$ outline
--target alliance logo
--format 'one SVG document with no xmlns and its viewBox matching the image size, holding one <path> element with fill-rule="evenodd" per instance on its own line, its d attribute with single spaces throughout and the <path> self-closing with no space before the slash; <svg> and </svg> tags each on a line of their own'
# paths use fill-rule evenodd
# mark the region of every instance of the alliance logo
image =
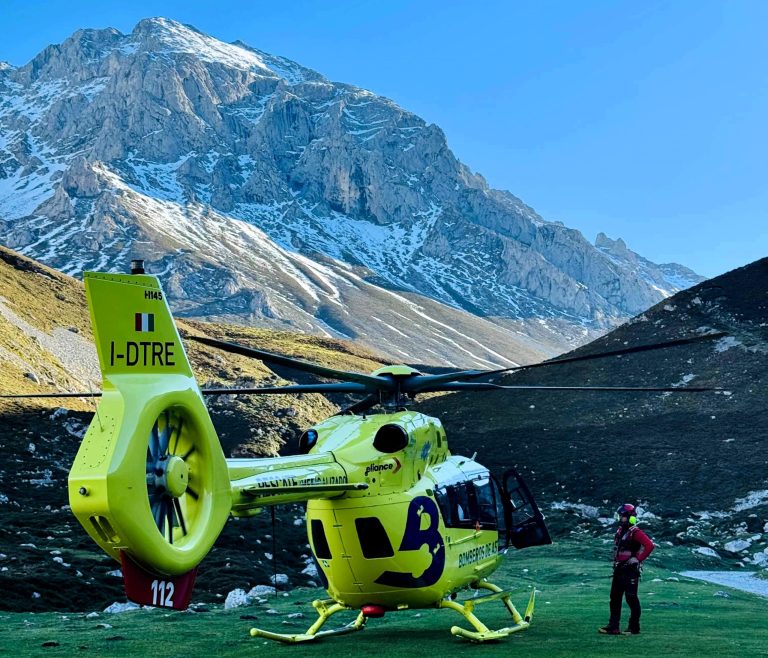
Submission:
<svg viewBox="0 0 768 658">
<path fill-rule="evenodd" d="M 402 464 L 397 458 L 393 458 L 393 462 L 377 463 L 372 463 L 367 466 L 364 473 L 366 477 L 372 473 L 392 471 L 393 474 L 398 472 L 401 468 Z"/>
</svg>

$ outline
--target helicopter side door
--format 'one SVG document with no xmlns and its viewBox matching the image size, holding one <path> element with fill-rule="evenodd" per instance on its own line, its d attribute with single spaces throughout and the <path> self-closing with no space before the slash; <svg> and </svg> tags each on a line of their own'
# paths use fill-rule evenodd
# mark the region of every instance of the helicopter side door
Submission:
<svg viewBox="0 0 768 658">
<path fill-rule="evenodd" d="M 518 549 L 540 545 L 551 544 L 552 542 L 543 517 L 530 491 L 520 475 L 513 468 L 503 474 L 503 487 L 507 526 L 507 542 Z"/>
</svg>

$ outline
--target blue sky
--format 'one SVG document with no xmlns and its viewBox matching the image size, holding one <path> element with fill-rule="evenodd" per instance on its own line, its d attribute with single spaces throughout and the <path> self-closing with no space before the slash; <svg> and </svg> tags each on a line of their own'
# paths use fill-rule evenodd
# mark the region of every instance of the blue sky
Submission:
<svg viewBox="0 0 768 658">
<path fill-rule="evenodd" d="M 186 23 L 225 41 L 241 40 L 263 50 L 289 57 L 335 80 L 351 83 L 388 97 L 443 129 L 456 156 L 496 187 L 510 190 L 546 218 L 580 230 L 591 241 L 600 230 L 613 238 L 622 237 L 633 250 L 656 262 L 680 262 L 709 277 L 768 255 L 768 38 L 768 2 L 744 0 L 608 1 L 473 2 L 425 1 L 244 2 L 142 1 L 127 3 L 0 0 L 0 59 L 21 66 L 50 43 L 59 43 L 80 27 L 114 27 L 126 33 L 143 17 L 163 16 Z"/>
</svg>

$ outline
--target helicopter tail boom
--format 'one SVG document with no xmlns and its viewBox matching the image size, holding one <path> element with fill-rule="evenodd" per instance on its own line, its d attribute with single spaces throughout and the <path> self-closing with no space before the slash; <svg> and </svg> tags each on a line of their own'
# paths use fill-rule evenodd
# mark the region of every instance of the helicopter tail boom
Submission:
<svg viewBox="0 0 768 658">
<path fill-rule="evenodd" d="M 302 502 L 312 499 L 333 498 L 350 491 L 360 491 L 368 488 L 367 483 L 349 482 L 346 471 L 335 459 L 332 453 L 325 453 L 258 459 L 227 459 L 233 496 L 232 514 L 236 516 L 250 516 L 257 513 L 260 507 L 289 503 Z"/>
</svg>

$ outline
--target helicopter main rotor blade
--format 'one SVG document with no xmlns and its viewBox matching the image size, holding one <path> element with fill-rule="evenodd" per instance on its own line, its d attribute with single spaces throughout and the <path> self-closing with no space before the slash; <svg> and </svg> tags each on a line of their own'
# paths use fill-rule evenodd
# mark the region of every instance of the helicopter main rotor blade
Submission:
<svg viewBox="0 0 768 658">
<path fill-rule="evenodd" d="M 212 388 L 200 389 L 203 395 L 254 394 L 306 393 L 369 393 L 371 389 L 366 385 L 353 382 L 342 382 L 338 383 L 294 385 L 254 388 Z M 103 393 L 40 393 L 38 394 L 1 394 L 0 398 L 66 398 L 89 397 L 101 397 Z M 387 383 L 385 379 L 375 378 L 380 382 Z M 374 400 L 378 402 L 378 395 L 376 395 Z"/>
<path fill-rule="evenodd" d="M 380 399 L 379 393 L 375 393 L 339 411 L 336 415 L 355 415 L 367 410 L 379 403 Z"/>
<path fill-rule="evenodd" d="M 635 346 L 593 354 L 581 355 L 569 357 L 557 358 L 547 361 L 528 365 L 496 370 L 497 371 L 486 371 L 486 374 L 498 374 L 515 371 L 563 364 L 573 362 L 590 360 L 612 356 L 618 356 L 628 354 L 667 348 L 688 344 L 718 339 L 728 336 L 727 332 L 716 332 L 714 333 L 700 335 L 657 343 Z"/>
<path fill-rule="evenodd" d="M 70 392 L 66 393 L 48 393 L 26 394 L 0 394 L 0 398 L 10 399 L 11 398 L 15 399 L 24 398 L 75 398 L 82 397 L 86 398 L 91 397 L 101 397 L 103 393 L 87 392 L 80 393 L 76 392 Z"/>
<path fill-rule="evenodd" d="M 483 384 L 473 389 L 458 384 L 469 384 L 469 380 L 523 370 L 668 348 L 693 343 L 719 339 L 727 336 L 727 332 L 716 332 L 652 344 L 635 346 L 593 354 L 559 358 L 539 363 L 492 370 L 468 370 L 436 375 L 414 375 L 396 382 L 391 379 L 353 372 L 341 371 L 304 361 L 236 344 L 198 336 L 189 336 L 189 339 L 226 351 L 261 360 L 267 364 L 271 363 L 322 376 L 347 381 L 337 384 L 299 385 L 293 386 L 238 389 L 202 389 L 203 395 L 242 394 L 270 394 L 300 392 L 337 393 L 369 393 L 373 391 L 391 392 L 398 386 L 402 393 L 418 393 L 466 390 L 487 390 L 490 384 Z M 67 392 L 63 393 L 0 394 L 0 399 L 53 398 L 100 398 L 103 393 L 87 392 Z M 526 387 L 536 390 L 546 389 L 557 390 L 631 390 L 664 391 L 668 389 L 643 388 L 588 387 Z M 375 404 L 375 400 L 367 399 L 350 406 L 351 413 L 369 408 Z M 684 390 L 695 392 L 719 389 L 671 388 L 672 393 Z"/>
<path fill-rule="evenodd" d="M 362 384 L 351 382 L 342 382 L 338 383 L 314 384 L 248 388 L 216 388 L 202 389 L 202 393 L 206 395 L 229 395 L 254 394 L 310 393 L 368 393 L 370 388 Z"/>
<path fill-rule="evenodd" d="M 400 383 L 402 392 L 415 393 L 422 392 L 423 389 L 445 383 L 470 379 L 506 372 L 506 370 L 467 370 L 435 375 L 415 375 L 404 380 Z"/>
<path fill-rule="evenodd" d="M 201 336 L 189 335 L 188 339 L 228 352 L 260 360 L 267 364 L 274 364 L 313 374 L 324 377 L 349 381 L 367 385 L 367 390 L 392 389 L 392 384 L 388 379 L 360 373 L 337 370 L 302 360 L 248 347 L 242 345 Z"/>
<path fill-rule="evenodd" d="M 614 391 L 637 392 L 682 392 L 686 393 L 715 392 L 724 391 L 725 389 L 710 387 L 630 387 L 604 386 L 563 386 L 505 385 L 477 382 L 452 382 L 421 391 L 425 392 L 470 391 L 503 390 L 579 391 Z"/>
<path fill-rule="evenodd" d="M 726 332 L 718 332 L 646 345 L 635 346 L 593 354 L 559 358 L 539 363 L 492 370 L 469 370 L 437 375 L 420 375 L 409 378 L 401 383 L 401 391 L 411 393 L 429 392 L 437 390 L 434 386 L 446 383 L 466 381 L 506 373 L 535 368 L 545 367 L 578 361 L 582 361 L 646 351 L 668 348 L 703 341 L 718 339 L 727 336 Z"/>
</svg>

